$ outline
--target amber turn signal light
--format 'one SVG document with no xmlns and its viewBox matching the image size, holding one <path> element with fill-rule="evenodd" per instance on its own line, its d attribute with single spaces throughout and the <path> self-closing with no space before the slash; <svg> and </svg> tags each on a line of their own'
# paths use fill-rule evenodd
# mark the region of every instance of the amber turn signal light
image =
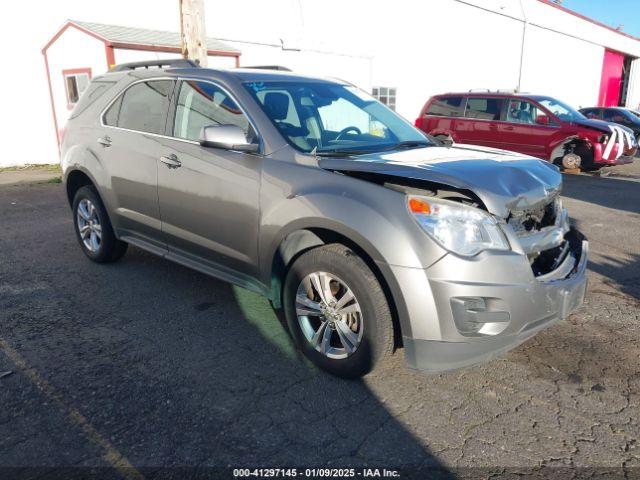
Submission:
<svg viewBox="0 0 640 480">
<path fill-rule="evenodd" d="M 431 213 L 430 204 L 425 201 L 421 200 L 417 198 L 409 198 L 409 208 L 412 213 L 417 214 L 423 214 L 428 215 Z"/>
</svg>

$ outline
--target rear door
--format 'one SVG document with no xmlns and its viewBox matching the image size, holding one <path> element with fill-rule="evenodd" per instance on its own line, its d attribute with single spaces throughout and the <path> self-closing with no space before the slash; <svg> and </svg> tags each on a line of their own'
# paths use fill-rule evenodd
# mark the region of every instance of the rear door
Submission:
<svg viewBox="0 0 640 480">
<path fill-rule="evenodd" d="M 498 125 L 500 120 L 504 102 L 504 98 L 496 97 L 471 96 L 467 98 L 463 119 L 459 119 L 456 123 L 456 132 L 461 143 L 491 147 L 496 148 L 502 148 L 502 144 L 498 131 Z"/>
<path fill-rule="evenodd" d="M 249 139 L 255 138 L 255 133 L 247 117 L 227 91 L 218 85 L 209 81 L 184 80 L 179 82 L 175 103 L 167 131 L 168 138 L 163 140 L 161 156 L 173 159 L 175 164 L 170 166 L 160 159 L 158 165 L 158 192 L 163 234 L 169 249 L 169 256 L 191 266 L 214 270 L 215 274 L 243 285 L 245 278 L 256 275 L 259 211 L 259 194 L 262 160 L 260 155 L 203 147 L 197 142 L 203 126 L 233 124 L 241 127 Z"/>
<path fill-rule="evenodd" d="M 502 148 L 547 160 L 550 153 L 548 148 L 561 126 L 540 107 L 532 101 L 512 98 L 506 104 L 503 117 L 505 121 L 500 122 L 498 129 L 502 144 Z"/>
<path fill-rule="evenodd" d="M 134 83 L 112 102 L 105 112 L 102 119 L 102 135 L 97 140 L 96 151 L 108 175 L 111 184 L 107 195 L 111 202 L 112 220 L 119 236 L 128 241 L 143 241 L 150 247 L 165 249 L 161 237 L 161 226 L 157 194 L 157 159 L 163 152 L 161 138 L 164 133 L 170 103 L 175 81 L 166 79 L 155 79 Z"/>
</svg>

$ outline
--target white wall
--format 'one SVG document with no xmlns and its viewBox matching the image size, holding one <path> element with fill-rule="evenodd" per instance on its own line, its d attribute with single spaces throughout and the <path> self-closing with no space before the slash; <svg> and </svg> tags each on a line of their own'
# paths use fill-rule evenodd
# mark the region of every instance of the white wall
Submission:
<svg viewBox="0 0 640 480">
<path fill-rule="evenodd" d="M 640 110 L 640 59 L 637 59 L 632 62 L 630 80 L 630 84 L 627 97 L 626 106 L 633 109 Z"/>
<path fill-rule="evenodd" d="M 385 40 L 381 48 L 382 53 L 374 58 L 374 82 L 380 86 L 397 87 L 397 112 L 411 121 L 415 120 L 427 99 L 434 94 L 456 91 L 467 91 L 471 89 L 514 89 L 517 85 L 519 67 L 521 24 L 515 20 L 450 0 L 442 0 L 438 2 L 425 2 L 419 15 L 406 6 L 400 14 L 403 19 L 403 30 L 394 32 L 393 41 Z"/>
<path fill-rule="evenodd" d="M 366 89 L 372 86 L 389 86 L 398 88 L 397 111 L 412 121 L 427 98 L 436 93 L 453 90 L 515 88 L 519 77 L 522 31 L 525 17 L 529 23 L 523 68 L 522 89 L 557 96 L 577 106 L 596 102 L 604 46 L 640 57 L 640 42 L 571 15 L 536 0 L 405 0 L 391 4 L 380 0 L 245 0 L 241 2 L 225 2 L 206 0 L 208 36 L 224 39 L 249 41 L 253 44 L 231 43 L 243 51 L 241 65 L 275 63 L 289 66 L 302 73 L 344 78 Z M 88 21 L 175 31 L 179 30 L 177 1 L 160 2 L 153 0 L 110 0 L 108 9 L 103 3 L 83 0 L 58 0 L 54 2 L 8 2 L 0 19 L 0 43 L 12 47 L 5 49 L 3 63 L 11 66 L 10 71 L 20 73 L 20 88 L 29 94 L 3 96 L 0 131 L 14 149 L 0 159 L 0 165 L 58 162 L 57 152 L 44 65 L 40 50 L 67 18 Z M 150 54 L 116 52 L 116 61 L 150 58 Z M 640 74 L 636 74 L 630 89 L 630 96 L 640 102 Z M 15 78 L 2 74 L 0 84 L 7 91 L 15 91 Z M 102 62 L 105 57 L 103 51 L 95 54 Z M 258 46 L 256 42 L 277 46 Z"/>
<path fill-rule="evenodd" d="M 593 106 L 597 104 L 600 87 L 604 48 L 600 46 L 537 27 L 533 25 L 528 25 L 526 34 L 521 91 L 544 94 L 555 97 L 578 108 Z"/>
<path fill-rule="evenodd" d="M 297 73 L 305 75 L 336 78 L 342 79 L 354 84 L 366 90 L 370 90 L 371 86 L 372 62 L 368 57 L 336 53 L 327 53 L 311 50 L 283 50 L 281 46 L 273 45 L 262 45 L 245 42 L 226 41 L 226 43 L 242 51 L 240 59 L 240 67 L 246 67 L 264 65 L 279 65 L 289 68 Z"/>
</svg>

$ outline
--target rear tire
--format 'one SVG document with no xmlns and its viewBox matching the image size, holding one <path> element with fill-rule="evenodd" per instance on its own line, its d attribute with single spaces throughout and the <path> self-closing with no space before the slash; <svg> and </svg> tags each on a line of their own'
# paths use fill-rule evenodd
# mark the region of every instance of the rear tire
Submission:
<svg viewBox="0 0 640 480">
<path fill-rule="evenodd" d="M 105 263 L 117 261 L 126 253 L 128 244 L 117 239 L 115 235 L 104 205 L 94 187 L 89 185 L 81 188 L 75 194 L 72 206 L 73 221 L 77 239 L 83 251 L 88 258 L 97 263 Z"/>
<path fill-rule="evenodd" d="M 283 305 L 288 326 L 296 346 L 318 367 L 334 375 L 345 378 L 355 378 L 365 375 L 392 353 L 394 336 L 392 317 L 386 297 L 376 277 L 363 260 L 351 250 L 341 244 L 332 244 L 313 249 L 298 257 L 288 271 L 283 290 Z M 317 284 L 322 284 L 326 280 L 329 287 L 325 289 L 313 288 Z M 341 305 L 342 297 L 351 299 Z M 325 295 L 320 294 L 321 289 L 325 291 Z M 300 315 L 301 311 L 310 315 Z"/>
</svg>

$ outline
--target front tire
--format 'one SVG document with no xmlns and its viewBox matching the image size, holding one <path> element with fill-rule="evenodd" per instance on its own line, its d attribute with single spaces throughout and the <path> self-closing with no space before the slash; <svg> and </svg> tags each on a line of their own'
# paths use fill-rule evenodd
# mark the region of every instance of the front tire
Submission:
<svg viewBox="0 0 640 480">
<path fill-rule="evenodd" d="M 355 378 L 365 375 L 392 353 L 394 336 L 391 312 L 384 292 L 375 275 L 360 257 L 343 245 L 333 244 L 308 251 L 296 259 L 288 272 L 284 285 L 283 304 L 288 327 L 297 347 L 318 367 L 334 375 L 345 378 Z"/>
<path fill-rule="evenodd" d="M 101 263 L 114 262 L 121 258 L 126 252 L 128 244 L 117 239 L 114 232 L 105 208 L 97 192 L 93 186 L 84 186 L 76 192 L 72 206 L 74 225 L 77 239 L 85 255 L 94 262 Z"/>
</svg>

